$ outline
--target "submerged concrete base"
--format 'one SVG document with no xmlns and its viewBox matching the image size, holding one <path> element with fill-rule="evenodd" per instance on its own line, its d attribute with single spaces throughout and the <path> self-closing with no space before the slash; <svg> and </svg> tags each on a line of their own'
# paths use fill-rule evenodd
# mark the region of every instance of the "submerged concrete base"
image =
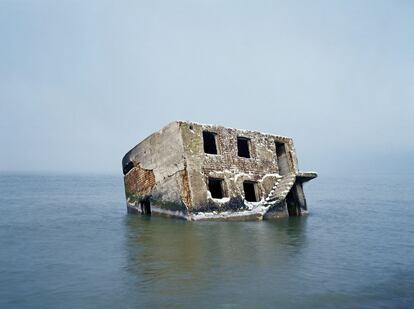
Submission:
<svg viewBox="0 0 414 309">
<path fill-rule="evenodd" d="M 289 217 L 288 211 L 286 208 L 282 209 L 270 210 L 264 213 L 256 210 L 247 210 L 228 212 L 194 213 L 190 213 L 186 214 L 182 212 L 178 211 L 173 211 L 167 210 L 152 206 L 150 214 L 144 214 L 138 206 L 127 204 L 127 210 L 128 214 L 154 215 L 159 216 L 170 217 L 182 219 L 189 221 L 250 221 L 273 220 Z M 307 214 L 307 212 L 303 212 L 302 214 Z"/>
<path fill-rule="evenodd" d="M 289 217 L 289 214 L 287 210 L 282 210 L 284 211 L 270 211 L 266 213 L 263 217 L 264 220 L 271 220 L 283 218 Z"/>
</svg>

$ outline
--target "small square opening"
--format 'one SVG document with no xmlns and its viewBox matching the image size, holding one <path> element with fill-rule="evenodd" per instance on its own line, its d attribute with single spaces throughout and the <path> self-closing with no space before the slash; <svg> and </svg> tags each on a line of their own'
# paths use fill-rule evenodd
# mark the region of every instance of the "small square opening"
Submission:
<svg viewBox="0 0 414 309">
<path fill-rule="evenodd" d="M 243 187 L 246 201 L 253 202 L 257 202 L 257 196 L 256 183 L 251 181 L 244 181 L 243 183 Z"/>
<path fill-rule="evenodd" d="M 237 140 L 238 152 L 238 156 L 241 157 L 250 158 L 250 139 L 242 137 L 238 137 Z"/>
<path fill-rule="evenodd" d="M 204 131 L 203 132 L 203 138 L 204 148 L 204 152 L 210 154 L 217 154 L 216 138 L 216 134 L 212 132 Z"/>
<path fill-rule="evenodd" d="M 220 199 L 224 197 L 223 183 L 223 179 L 211 178 L 209 178 L 208 181 L 208 187 L 211 194 L 212 198 Z"/>
</svg>

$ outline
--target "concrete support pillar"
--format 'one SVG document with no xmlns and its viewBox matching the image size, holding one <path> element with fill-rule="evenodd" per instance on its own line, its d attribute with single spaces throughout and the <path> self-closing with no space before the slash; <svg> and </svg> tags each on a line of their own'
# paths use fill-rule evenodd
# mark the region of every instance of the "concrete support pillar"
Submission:
<svg viewBox="0 0 414 309">
<path fill-rule="evenodd" d="M 306 200 L 303 189 L 303 184 L 297 182 L 294 186 L 295 191 L 296 191 L 295 193 L 298 205 L 299 206 L 301 210 L 307 210 L 307 205 Z"/>
</svg>

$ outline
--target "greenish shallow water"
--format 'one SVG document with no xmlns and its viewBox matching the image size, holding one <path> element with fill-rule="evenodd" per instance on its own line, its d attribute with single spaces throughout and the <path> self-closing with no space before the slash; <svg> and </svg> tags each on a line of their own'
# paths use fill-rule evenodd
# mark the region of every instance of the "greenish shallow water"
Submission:
<svg viewBox="0 0 414 309">
<path fill-rule="evenodd" d="M 307 217 L 285 219 L 271 222 L 191 222 L 155 217 L 150 218 L 126 214 L 122 177 L 46 176 L 0 175 L 0 308 L 131 308 L 155 306 L 202 307 L 321 308 L 414 308 L 414 178 L 405 176 L 369 177 L 354 177 L 340 180 L 323 176 L 308 184 L 305 188 L 311 214 Z"/>
</svg>

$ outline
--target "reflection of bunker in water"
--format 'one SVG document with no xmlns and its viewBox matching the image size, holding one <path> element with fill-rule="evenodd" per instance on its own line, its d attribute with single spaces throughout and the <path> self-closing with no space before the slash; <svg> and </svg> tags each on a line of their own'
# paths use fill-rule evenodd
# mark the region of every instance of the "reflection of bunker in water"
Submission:
<svg viewBox="0 0 414 309">
<path fill-rule="evenodd" d="M 259 220 L 301 215 L 307 213 L 307 205 L 303 190 L 303 183 L 316 177 L 316 172 L 298 172 L 296 155 L 292 139 L 287 137 L 251 131 L 228 128 L 212 125 L 205 125 L 189 122 L 177 121 L 171 123 L 159 131 L 149 136 L 126 154 L 122 160 L 128 212 L 150 214 L 161 214 L 193 220 L 219 219 L 224 220 Z"/>
</svg>

